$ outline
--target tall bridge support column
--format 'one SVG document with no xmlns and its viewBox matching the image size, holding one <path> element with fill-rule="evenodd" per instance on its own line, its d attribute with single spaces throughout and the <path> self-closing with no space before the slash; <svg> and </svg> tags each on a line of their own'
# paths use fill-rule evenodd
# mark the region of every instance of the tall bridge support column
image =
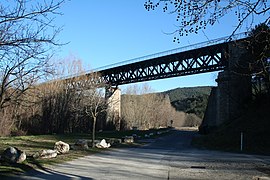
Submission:
<svg viewBox="0 0 270 180">
<path fill-rule="evenodd" d="M 108 128 L 112 128 L 114 127 L 117 129 L 115 130 L 120 130 L 121 112 L 121 91 L 118 87 L 114 87 L 108 86 L 105 90 L 105 96 L 107 103 L 107 110 L 106 125 Z"/>
<path fill-rule="evenodd" d="M 227 59 L 228 61 L 228 65 L 226 69 L 218 74 L 218 76 L 216 80 L 218 84 L 217 88 L 212 88 L 204 118 L 199 131 L 208 133 L 207 132 L 218 127 L 222 124 L 227 122 L 232 121 L 240 116 L 245 108 L 245 106 L 252 96 L 251 81 L 251 77 L 245 74 L 237 72 L 237 68 L 241 59 L 242 55 L 246 53 L 246 49 L 239 44 L 230 43 L 228 47 L 228 55 Z"/>
<path fill-rule="evenodd" d="M 232 121 L 237 118 L 242 114 L 245 109 L 245 107 L 251 97 L 251 77 L 242 75 L 240 74 L 235 74 L 234 71 L 229 71 L 225 70 L 225 71 L 219 73 L 217 80 L 216 80 L 218 84 L 216 95 L 217 106 L 216 125 L 217 126 L 229 121 Z"/>
</svg>

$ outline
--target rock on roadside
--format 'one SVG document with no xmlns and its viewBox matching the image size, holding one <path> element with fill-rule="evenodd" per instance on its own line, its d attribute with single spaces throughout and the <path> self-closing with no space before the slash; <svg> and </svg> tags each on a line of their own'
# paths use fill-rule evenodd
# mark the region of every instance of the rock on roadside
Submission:
<svg viewBox="0 0 270 180">
<path fill-rule="evenodd" d="M 76 150 L 85 150 L 89 149 L 88 142 L 87 140 L 83 139 L 79 139 L 77 140 L 76 140 L 75 144 L 71 146 L 71 149 Z"/>
<path fill-rule="evenodd" d="M 57 156 L 57 152 L 56 150 L 48 149 L 46 150 L 41 150 L 33 155 L 34 158 L 39 158 L 46 159 L 55 158 Z"/>
<path fill-rule="evenodd" d="M 26 161 L 26 153 L 22 151 L 15 147 L 9 147 L 6 149 L 5 150 L 1 156 L 1 160 L 13 163 L 22 163 L 25 159 Z"/>
<path fill-rule="evenodd" d="M 101 142 L 96 144 L 96 147 L 99 148 L 109 148 L 111 146 L 109 142 L 108 144 L 105 139 L 102 139 Z"/>
<path fill-rule="evenodd" d="M 125 136 L 123 139 L 124 142 L 127 143 L 134 143 L 134 137 L 132 136 Z"/>
<path fill-rule="evenodd" d="M 68 152 L 69 152 L 70 147 L 69 144 L 66 143 L 61 141 L 57 141 L 59 142 L 56 142 L 54 146 L 54 150 L 58 151 L 57 152 L 57 154 L 64 154 Z"/>
</svg>

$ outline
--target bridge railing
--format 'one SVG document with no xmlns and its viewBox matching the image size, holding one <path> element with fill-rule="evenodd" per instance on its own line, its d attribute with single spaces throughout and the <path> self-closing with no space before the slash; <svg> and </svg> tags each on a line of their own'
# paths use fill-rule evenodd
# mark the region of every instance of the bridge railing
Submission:
<svg viewBox="0 0 270 180">
<path fill-rule="evenodd" d="M 214 45 L 237 40 L 247 37 L 248 32 L 243 32 L 245 33 L 241 33 L 233 35 L 220 38 L 207 41 L 190 45 L 182 47 L 169 50 L 153 54 L 131 59 L 117 63 L 104 66 L 94 69 L 86 71 L 85 74 L 91 73 L 92 72 L 96 72 L 107 69 L 120 66 L 129 64 L 143 61 L 151 59 L 169 55 L 178 53 L 191 50 Z M 78 76 L 82 74 L 81 73 L 79 74 L 75 74 L 68 76 L 63 77 L 60 79 L 65 79 Z"/>
<path fill-rule="evenodd" d="M 213 45 L 220 44 L 226 42 L 238 40 L 246 37 L 247 36 L 247 32 L 243 32 L 245 33 L 236 34 L 232 36 L 228 36 L 216 39 L 190 45 L 182 47 L 169 50 L 153 54 L 131 59 L 117 63 L 104 66 L 91 70 L 91 72 L 95 71 L 94 72 L 103 70 L 115 67 L 133 63 L 147 60 L 164 56 L 182 52 L 186 51 L 200 48 Z"/>
</svg>

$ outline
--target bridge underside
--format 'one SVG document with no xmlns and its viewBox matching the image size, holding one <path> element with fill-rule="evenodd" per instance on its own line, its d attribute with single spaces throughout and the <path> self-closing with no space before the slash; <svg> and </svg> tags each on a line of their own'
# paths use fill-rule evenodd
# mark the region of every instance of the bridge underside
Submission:
<svg viewBox="0 0 270 180">
<path fill-rule="evenodd" d="M 126 65 L 115 67 L 100 71 L 103 79 L 106 83 L 112 86 L 152 80 L 181 76 L 196 74 L 215 71 L 224 70 L 227 65 L 227 56 L 228 43 L 224 43 L 187 51 L 168 55 Z"/>
</svg>

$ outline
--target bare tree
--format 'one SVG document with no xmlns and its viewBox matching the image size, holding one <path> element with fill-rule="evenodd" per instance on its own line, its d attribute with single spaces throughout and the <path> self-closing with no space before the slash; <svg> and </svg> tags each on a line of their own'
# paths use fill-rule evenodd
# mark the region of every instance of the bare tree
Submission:
<svg viewBox="0 0 270 180">
<path fill-rule="evenodd" d="M 40 103 L 35 105 L 40 108 L 40 112 L 35 111 L 41 116 L 41 122 L 43 133 L 59 133 L 72 132 L 80 130 L 79 132 L 88 132 L 92 122 L 92 141 L 94 147 L 97 118 L 106 110 L 109 102 L 105 100 L 104 91 L 105 82 L 103 84 L 100 74 L 96 72 L 92 72 L 86 74 L 80 60 L 70 55 L 64 62 L 60 62 L 57 67 L 58 73 L 57 72 L 52 80 L 41 84 L 36 87 L 37 94 L 40 94 Z M 61 78 L 62 74 L 67 75 L 65 78 Z"/>
<path fill-rule="evenodd" d="M 98 83 L 99 79 L 100 76 L 96 73 L 92 73 L 90 78 L 89 76 L 83 77 L 88 80 L 86 80 L 82 82 L 80 82 L 79 88 L 77 92 L 79 93 L 78 96 L 81 96 L 83 108 L 86 115 L 91 117 L 93 119 L 92 128 L 92 147 L 95 147 L 95 136 L 97 119 L 100 114 L 101 113 L 106 111 L 106 103 L 104 90 L 100 89 L 102 87 L 100 83 Z"/>
<path fill-rule="evenodd" d="M 152 91 L 151 87 L 145 83 L 143 86 L 129 86 L 126 91 L 122 98 L 121 109 L 122 115 L 127 124 L 127 128 L 130 129 L 133 127 L 136 127 L 144 130 L 152 128 L 166 127 L 168 121 L 174 119 L 174 115 L 175 109 L 171 106 L 169 97 L 161 94 L 157 94 L 151 93 Z"/>
<path fill-rule="evenodd" d="M 59 45 L 56 40 L 56 35 L 62 30 L 52 25 L 56 14 L 61 14 L 57 12 L 64 1 L 53 2 L 53 0 L 49 2 L 45 1 L 42 4 L 36 1 L 20 0 L 14 0 L 7 3 L 3 2 L 0 3 L 0 78 L 0 108 L 2 112 L 5 108 L 13 104 L 20 104 L 23 98 L 21 98 L 32 86 L 53 70 L 49 63 L 49 60 L 52 55 L 53 46 Z"/>
<path fill-rule="evenodd" d="M 83 116 L 84 116 L 88 117 L 89 121 L 90 123 L 92 118 L 92 147 L 95 147 L 95 139 L 96 125 L 98 117 L 101 113 L 106 111 L 108 103 L 105 98 L 105 93 L 104 91 L 105 83 L 102 82 L 101 75 L 97 72 L 92 72 L 90 73 L 79 76 L 71 78 L 70 85 L 73 91 L 75 92 L 76 102 L 73 103 L 73 109 L 78 109 L 82 110 Z"/>
<path fill-rule="evenodd" d="M 149 85 L 145 84 L 141 86 L 134 85 L 132 86 L 128 86 L 125 92 L 123 93 L 127 94 L 122 98 L 121 109 L 122 115 L 125 120 L 130 128 L 134 127 L 142 129 L 147 129 L 148 127 L 148 121 L 150 117 L 151 106 L 153 102 L 152 97 L 149 93 L 153 91 Z M 147 94 L 148 95 L 143 95 L 143 94 Z"/>
<path fill-rule="evenodd" d="M 95 136 L 97 119 L 99 115 L 103 112 L 105 112 L 107 107 L 107 103 L 105 97 L 104 91 L 99 87 L 95 86 L 97 87 L 90 89 L 87 90 L 86 95 L 84 99 L 85 108 L 85 113 L 93 118 L 92 131 L 92 147 L 95 147 Z"/>
<path fill-rule="evenodd" d="M 61 61 L 56 64 L 57 73 L 54 74 L 52 80 L 38 85 L 34 89 L 30 89 L 28 92 L 34 91 L 35 96 L 27 96 L 30 98 L 37 98 L 36 103 L 31 104 L 26 108 L 22 107 L 29 110 L 30 108 L 34 110 L 33 113 L 28 113 L 23 116 L 21 111 L 20 117 L 24 117 L 24 125 L 29 132 L 37 134 L 44 133 L 61 133 L 84 132 L 89 132 L 90 127 L 90 123 L 92 122 L 91 116 L 85 113 L 85 107 L 86 105 L 84 99 L 89 97 L 82 93 L 86 92 L 92 86 L 86 83 L 89 82 L 83 78 L 85 78 L 83 68 L 80 60 L 74 56 L 70 56 Z M 63 79 L 62 76 L 65 75 L 69 75 L 69 78 Z M 74 73 L 77 75 L 73 77 Z"/>
<path fill-rule="evenodd" d="M 176 111 L 171 104 L 170 99 L 168 95 L 158 94 L 152 94 L 153 98 L 152 113 L 153 113 L 152 116 L 153 118 L 151 122 L 151 126 L 154 128 L 165 127 L 170 126 L 174 123 L 172 122 L 176 122 L 177 120 L 175 115 Z"/>
<path fill-rule="evenodd" d="M 80 130 L 79 132 L 84 132 L 88 127 L 83 127 L 85 123 L 83 123 L 84 119 L 84 115 L 82 112 L 82 99 L 85 98 L 77 95 L 81 92 L 79 88 L 82 88 L 82 83 L 84 86 L 83 75 L 84 73 L 82 64 L 80 59 L 79 59 L 71 55 L 62 61 L 58 62 L 56 66 L 57 72 L 53 77 L 54 78 L 50 81 L 42 84 L 38 86 L 41 93 L 42 105 L 42 117 L 44 126 L 43 130 L 47 129 L 47 133 L 59 133 L 72 132 Z M 66 79 L 62 78 L 64 75 L 71 77 Z M 72 77 L 75 73 L 76 77 Z"/>
<path fill-rule="evenodd" d="M 235 17 L 238 21 L 232 33 L 232 35 L 236 33 L 236 31 L 240 29 L 245 25 L 250 30 L 253 26 L 255 17 L 260 16 L 265 24 L 269 23 L 270 17 L 270 3 L 266 0 L 230 0 L 226 1 L 216 0 L 149 0 L 144 3 L 145 8 L 149 11 L 154 10 L 160 6 L 162 6 L 164 12 L 168 12 L 175 15 L 177 29 L 172 33 L 176 35 L 175 36 L 173 42 L 180 42 L 179 38 L 182 36 L 186 36 L 191 33 L 197 33 L 202 30 L 207 28 L 207 26 L 212 26 L 216 24 L 223 17 L 230 14 L 235 14 Z"/>
</svg>

